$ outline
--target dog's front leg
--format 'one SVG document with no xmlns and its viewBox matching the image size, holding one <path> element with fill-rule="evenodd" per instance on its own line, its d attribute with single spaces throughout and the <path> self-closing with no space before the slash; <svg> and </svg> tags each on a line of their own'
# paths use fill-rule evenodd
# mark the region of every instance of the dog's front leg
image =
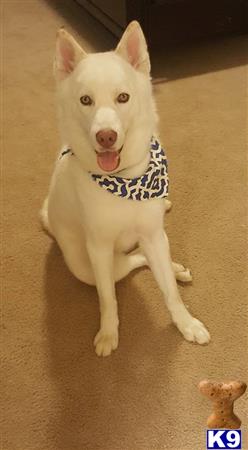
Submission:
<svg viewBox="0 0 248 450">
<path fill-rule="evenodd" d="M 165 301 L 174 322 L 186 340 L 196 342 L 200 344 L 208 343 L 211 337 L 203 324 L 189 313 L 182 301 L 178 290 L 171 259 L 168 239 L 163 229 L 159 231 L 148 237 L 141 237 L 140 244 L 147 258 L 149 265 L 160 288 L 164 295 Z"/>
<path fill-rule="evenodd" d="M 97 241 L 88 241 L 87 246 L 88 252 L 95 278 L 97 290 L 98 291 L 100 306 L 100 329 L 95 338 L 94 343 L 96 350 L 97 356 L 106 356 L 110 355 L 111 351 L 116 349 L 118 345 L 118 314 L 115 290 L 113 259 L 113 246 L 110 244 Z"/>
</svg>

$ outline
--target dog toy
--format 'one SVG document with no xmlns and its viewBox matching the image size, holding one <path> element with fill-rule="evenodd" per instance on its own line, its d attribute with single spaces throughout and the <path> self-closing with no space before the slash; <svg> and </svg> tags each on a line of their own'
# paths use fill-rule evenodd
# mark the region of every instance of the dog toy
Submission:
<svg viewBox="0 0 248 450">
<path fill-rule="evenodd" d="M 213 403 L 213 413 L 208 417 L 207 424 L 208 428 L 217 428 L 236 429 L 240 428 L 241 424 L 241 420 L 235 415 L 233 409 L 233 405 L 234 401 L 238 399 L 242 395 L 243 395 L 247 387 L 245 383 L 240 381 L 218 382 L 212 382 L 208 380 L 204 380 L 199 383 L 198 387 L 201 393 L 210 399 Z"/>
</svg>

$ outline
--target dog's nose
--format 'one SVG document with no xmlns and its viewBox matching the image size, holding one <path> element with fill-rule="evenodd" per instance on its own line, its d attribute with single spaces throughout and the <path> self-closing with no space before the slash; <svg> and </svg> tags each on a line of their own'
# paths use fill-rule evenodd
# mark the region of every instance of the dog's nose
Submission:
<svg viewBox="0 0 248 450">
<path fill-rule="evenodd" d="M 117 139 L 117 134 L 114 130 L 108 129 L 104 129 L 99 131 L 96 133 L 96 139 L 99 144 L 103 147 L 105 148 L 109 148 L 112 146 L 113 146 Z"/>
</svg>

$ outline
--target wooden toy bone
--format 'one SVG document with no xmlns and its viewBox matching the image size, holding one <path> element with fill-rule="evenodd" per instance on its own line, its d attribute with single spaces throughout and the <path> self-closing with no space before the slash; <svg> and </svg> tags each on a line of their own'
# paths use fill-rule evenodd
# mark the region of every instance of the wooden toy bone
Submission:
<svg viewBox="0 0 248 450">
<path fill-rule="evenodd" d="M 209 380 L 204 380 L 199 383 L 199 389 L 201 393 L 210 399 L 213 403 L 213 413 L 208 417 L 207 424 L 208 428 L 217 428 L 236 429 L 240 428 L 241 424 L 241 420 L 235 415 L 233 409 L 233 405 L 234 401 L 240 397 L 245 392 L 247 385 L 243 382 L 238 381 L 220 382 L 222 383 L 207 381 Z"/>
</svg>

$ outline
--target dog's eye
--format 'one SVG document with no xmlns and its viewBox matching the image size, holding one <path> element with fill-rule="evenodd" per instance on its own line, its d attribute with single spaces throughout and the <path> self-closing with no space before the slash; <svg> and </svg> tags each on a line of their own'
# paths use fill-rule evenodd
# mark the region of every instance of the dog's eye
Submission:
<svg viewBox="0 0 248 450">
<path fill-rule="evenodd" d="M 122 92 L 124 93 L 120 93 L 117 98 L 117 101 L 120 103 L 126 103 L 129 99 L 130 97 L 128 93 Z"/>
<path fill-rule="evenodd" d="M 93 101 L 90 96 L 86 95 L 85 95 L 80 98 L 80 102 L 84 105 L 90 105 L 94 102 Z"/>
</svg>

